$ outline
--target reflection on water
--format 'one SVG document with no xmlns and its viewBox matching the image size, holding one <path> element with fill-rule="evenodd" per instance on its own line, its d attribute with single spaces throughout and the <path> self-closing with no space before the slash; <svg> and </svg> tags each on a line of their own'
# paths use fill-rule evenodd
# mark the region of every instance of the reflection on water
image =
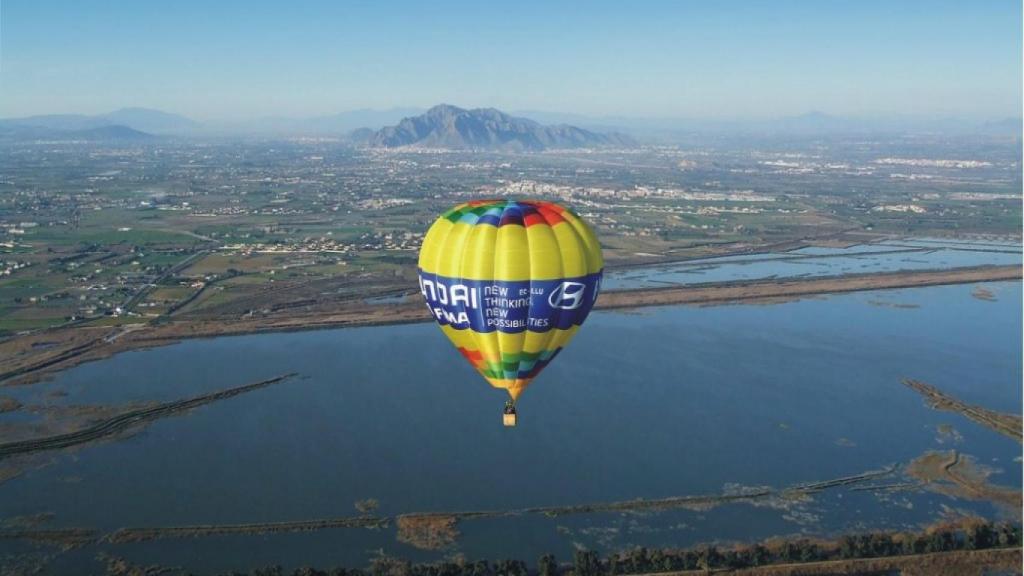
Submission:
<svg viewBox="0 0 1024 576">
<path fill-rule="evenodd" d="M 47 383 L 10 391 L 27 405 L 115 404 L 180 398 L 295 371 L 302 377 L 157 421 L 130 437 L 45 456 L 44 465 L 0 485 L 0 519 L 53 512 L 47 527 L 91 527 L 106 533 L 124 527 L 265 522 L 355 516 L 357 500 L 378 499 L 381 517 L 416 512 L 500 510 L 729 493 L 761 487 L 783 488 L 905 464 L 928 450 L 958 450 L 999 471 L 990 480 L 1008 486 L 1020 486 L 1019 444 L 953 413 L 933 411 L 901 379 L 917 378 L 969 403 L 1015 413 L 1021 404 L 1021 284 L 985 283 L 994 300 L 977 299 L 968 285 L 859 293 L 776 305 L 648 308 L 633 314 L 595 312 L 577 339 L 520 400 L 520 426 L 512 431 L 499 425 L 503 396 L 483 383 L 431 324 L 215 338 L 126 354 L 73 368 Z M 991 517 L 1001 513 L 993 504 L 916 491 L 863 490 L 862 485 L 826 489 L 808 498 L 641 512 L 595 512 L 553 517 L 533 513 L 458 522 L 456 543 L 444 551 L 423 550 L 398 540 L 394 522 L 382 529 L 351 528 L 267 535 L 233 535 L 88 546 L 58 555 L 51 568 L 88 573 L 98 550 L 146 564 L 160 563 L 207 571 L 250 568 L 264 564 L 364 565 L 376 549 L 420 561 L 460 552 L 471 558 L 535 558 L 546 551 L 568 560 L 574 547 L 678 546 L 713 540 L 749 540 L 796 532 L 829 533 L 856 528 L 916 526 L 939 518 L 946 506 Z M 0 554 L 54 552 L 48 546 L 3 540 Z"/>
</svg>

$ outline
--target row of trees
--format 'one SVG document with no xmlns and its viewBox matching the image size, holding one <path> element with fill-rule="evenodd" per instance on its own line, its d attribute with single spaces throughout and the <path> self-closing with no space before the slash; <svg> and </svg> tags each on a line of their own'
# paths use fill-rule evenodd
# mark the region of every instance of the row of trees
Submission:
<svg viewBox="0 0 1024 576">
<path fill-rule="evenodd" d="M 540 557 L 536 570 L 530 570 L 524 561 L 514 560 L 413 564 L 407 561 L 386 557 L 378 558 L 368 570 L 337 568 L 327 571 L 305 568 L 293 571 L 291 576 L 568 576 L 614 576 L 690 570 L 730 568 L 734 569 L 779 564 L 906 555 L 964 550 L 978 550 L 1021 545 L 1021 527 L 1014 523 L 971 520 L 958 525 L 948 524 L 917 533 L 898 533 L 882 532 L 842 536 L 838 541 L 803 539 L 725 548 L 712 545 L 705 545 L 684 549 L 648 549 L 643 547 L 603 556 L 592 550 L 577 550 L 572 565 L 559 564 L 554 556 L 549 554 Z M 279 566 L 253 571 L 250 576 L 287 576 Z M 237 572 L 230 576 L 247 576 Z"/>
<path fill-rule="evenodd" d="M 809 539 L 789 540 L 767 545 L 760 544 L 727 548 L 708 546 L 679 550 L 649 550 L 642 548 L 614 554 L 605 560 L 592 551 L 577 551 L 574 564 L 574 576 L 609 576 L 702 569 L 727 568 L 736 569 L 778 564 L 907 555 L 962 550 L 977 550 L 998 547 L 1020 546 L 1021 542 L 1021 528 L 1012 522 L 994 523 L 973 519 L 959 525 L 946 524 L 918 533 L 894 533 L 882 532 L 842 536 L 837 542 L 818 541 Z"/>
</svg>

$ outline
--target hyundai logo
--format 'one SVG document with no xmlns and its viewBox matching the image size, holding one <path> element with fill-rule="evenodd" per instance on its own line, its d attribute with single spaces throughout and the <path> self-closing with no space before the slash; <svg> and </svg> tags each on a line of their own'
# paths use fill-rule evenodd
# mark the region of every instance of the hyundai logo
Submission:
<svg viewBox="0 0 1024 576">
<path fill-rule="evenodd" d="M 553 308 L 568 310 L 573 310 L 579 307 L 582 302 L 585 289 L 585 284 L 577 282 L 565 281 L 560 284 L 550 295 L 548 301 Z"/>
</svg>

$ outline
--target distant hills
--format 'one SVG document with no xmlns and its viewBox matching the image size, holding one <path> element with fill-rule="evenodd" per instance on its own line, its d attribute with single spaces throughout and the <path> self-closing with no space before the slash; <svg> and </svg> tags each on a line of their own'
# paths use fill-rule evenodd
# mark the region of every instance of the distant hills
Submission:
<svg viewBox="0 0 1024 576">
<path fill-rule="evenodd" d="M 404 118 L 394 126 L 388 126 L 371 133 L 360 131 L 353 134 L 353 138 L 368 146 L 394 148 L 398 147 L 476 150 L 537 151 L 549 149 L 624 146 L 635 145 L 629 137 L 616 133 L 600 133 L 565 124 L 543 125 L 533 120 L 513 116 L 492 108 L 464 109 L 444 103 L 431 108 L 421 115 Z"/>
<path fill-rule="evenodd" d="M 170 134 L 183 133 L 197 129 L 200 124 L 183 116 L 162 111 L 144 108 L 123 108 L 109 113 L 97 115 L 61 114 L 33 116 L 0 120 L 0 130 L 8 131 L 12 128 L 34 128 L 60 132 L 70 132 L 91 130 L 115 126 L 126 127 L 137 132 L 143 132 L 153 134 Z M 118 134 L 116 130 L 110 134 Z M 103 134 L 102 130 L 96 134 Z"/>
<path fill-rule="evenodd" d="M 979 135 L 1021 137 L 1023 131 L 1021 117 L 986 122 L 956 117 L 944 117 L 904 114 L 880 114 L 860 116 L 842 116 L 813 111 L 802 114 L 770 118 L 734 119 L 658 117 L 591 116 L 535 111 L 521 113 L 543 122 L 565 122 L 591 130 L 624 131 L 646 142 L 676 142 L 686 135 L 715 135 L 785 137 L 808 137 L 841 135 L 922 134 Z"/>
<path fill-rule="evenodd" d="M 43 139 L 114 140 L 131 141 L 170 136 L 252 136 L 267 137 L 314 136 L 340 139 L 365 146 L 388 147 L 474 149 L 517 151 L 631 145 L 634 137 L 648 143 L 675 143 L 697 141 L 707 136 L 740 137 L 814 137 L 836 135 L 903 134 L 975 135 L 1022 138 L 1022 118 L 995 119 L 987 122 L 951 117 L 931 117 L 908 115 L 839 116 L 818 112 L 766 119 L 701 119 L 607 116 L 594 116 L 538 111 L 503 112 L 492 108 L 466 109 L 444 104 L 425 110 L 417 108 L 363 109 L 305 118 L 265 117 L 246 120 L 198 122 L 180 115 L 147 108 L 125 108 L 99 115 L 57 114 L 0 119 L 0 140 Z"/>
<path fill-rule="evenodd" d="M 31 140 L 115 141 L 130 142 L 151 140 L 159 137 L 121 125 L 105 125 L 81 129 L 63 129 L 38 126 L 24 125 L 0 121 L 0 140 L 14 141 Z"/>
<path fill-rule="evenodd" d="M 157 137 L 152 134 L 136 130 L 127 126 L 119 125 L 106 125 L 88 129 L 68 132 L 73 137 L 88 140 L 149 140 Z"/>
<path fill-rule="evenodd" d="M 181 115 L 165 112 L 159 110 L 135 107 L 137 108 L 124 108 L 98 117 L 103 120 L 115 125 L 124 125 L 139 131 L 155 134 L 171 134 L 182 133 L 194 130 L 200 127 L 199 123 Z"/>
<path fill-rule="evenodd" d="M 121 126 L 154 135 L 251 135 L 270 136 L 311 135 L 341 137 L 354 130 L 366 127 L 378 128 L 398 122 L 405 117 L 421 113 L 423 108 L 397 108 L 382 110 L 359 109 L 328 115 L 300 118 L 276 117 L 263 117 L 242 121 L 212 121 L 200 123 L 180 115 L 147 108 L 123 108 L 112 112 L 98 115 L 58 114 L 0 119 L 0 137 L 49 138 L 65 136 L 69 133 L 112 126 Z"/>
</svg>

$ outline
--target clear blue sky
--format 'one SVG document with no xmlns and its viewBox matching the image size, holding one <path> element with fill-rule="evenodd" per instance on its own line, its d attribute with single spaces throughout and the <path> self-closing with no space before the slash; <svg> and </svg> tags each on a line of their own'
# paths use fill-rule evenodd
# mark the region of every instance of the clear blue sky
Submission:
<svg viewBox="0 0 1024 576">
<path fill-rule="evenodd" d="M 207 1 L 101 1 L 0 0 L 0 117 L 62 112 L 97 113 L 125 106 L 155 107 L 200 119 L 316 115 L 359 108 L 426 107 L 436 103 L 608 115 L 708 118 L 747 118 L 797 114 L 813 110 L 850 115 L 897 113 L 993 118 L 1020 115 L 1022 93 L 1021 0 L 947 1 L 741 1 L 486 2 Z"/>
</svg>

